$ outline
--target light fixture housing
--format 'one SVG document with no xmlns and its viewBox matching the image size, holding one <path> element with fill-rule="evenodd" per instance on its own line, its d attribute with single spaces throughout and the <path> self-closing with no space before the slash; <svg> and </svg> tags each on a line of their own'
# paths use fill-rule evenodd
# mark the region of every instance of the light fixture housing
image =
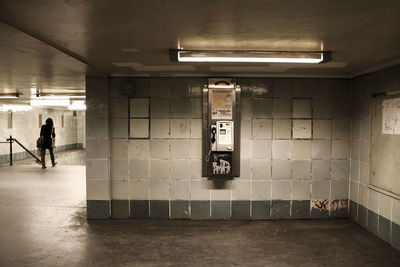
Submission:
<svg viewBox="0 0 400 267">
<path fill-rule="evenodd" d="M 0 99 L 14 99 L 19 98 L 22 94 L 23 93 L 18 93 L 19 92 L 15 93 L 0 93 Z"/>
<path fill-rule="evenodd" d="M 31 96 L 30 104 L 33 106 L 55 107 L 68 108 L 70 107 L 71 103 L 76 102 L 73 100 L 79 100 L 84 102 L 86 97 L 84 93 L 62 94 L 47 94 L 39 93 Z M 82 106 L 79 107 L 82 109 Z"/>
<path fill-rule="evenodd" d="M 252 63 L 318 63 L 323 63 L 331 61 L 331 55 L 329 51 L 270 51 L 248 50 L 170 50 L 170 57 L 172 61 L 185 62 L 207 62 Z"/>
<path fill-rule="evenodd" d="M 45 99 L 46 98 L 50 99 L 55 98 L 82 98 L 82 99 L 86 97 L 86 94 L 84 93 L 49 93 L 39 92 L 35 94 L 34 94 L 37 98 L 41 98 Z"/>
</svg>

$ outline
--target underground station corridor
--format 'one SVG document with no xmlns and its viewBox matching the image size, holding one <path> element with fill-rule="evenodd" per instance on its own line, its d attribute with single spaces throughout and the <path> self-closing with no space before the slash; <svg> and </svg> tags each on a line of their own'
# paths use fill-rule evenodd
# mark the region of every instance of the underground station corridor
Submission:
<svg viewBox="0 0 400 267">
<path fill-rule="evenodd" d="M 183 1 L 89 0 L 54 1 L 2 0 L 0 7 L 0 266 L 400 266 L 400 15 L 400 2 L 392 0 L 310 1 L 278 0 Z"/>
</svg>

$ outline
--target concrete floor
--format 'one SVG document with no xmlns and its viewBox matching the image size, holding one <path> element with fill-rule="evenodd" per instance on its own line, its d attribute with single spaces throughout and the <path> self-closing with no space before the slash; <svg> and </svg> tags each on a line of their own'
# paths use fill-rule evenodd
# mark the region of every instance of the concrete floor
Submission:
<svg viewBox="0 0 400 267">
<path fill-rule="evenodd" d="M 87 221 L 85 217 L 85 166 L 59 166 L 42 171 L 39 166 L 15 166 L 13 167 L 0 167 L 0 266 L 163 266 L 167 265 L 214 266 L 226 266 L 230 265 L 245 266 L 400 266 L 400 252 L 348 220 L 268 221 L 145 221 L 124 220 Z"/>
</svg>

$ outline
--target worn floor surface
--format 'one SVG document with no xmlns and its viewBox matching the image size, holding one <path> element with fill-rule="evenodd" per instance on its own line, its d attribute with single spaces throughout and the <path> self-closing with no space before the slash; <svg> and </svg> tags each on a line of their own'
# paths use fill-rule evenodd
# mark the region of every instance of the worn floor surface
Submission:
<svg viewBox="0 0 400 267">
<path fill-rule="evenodd" d="M 0 266 L 181 266 L 185 265 L 194 266 L 400 266 L 400 252 L 348 220 L 267 221 L 143 221 L 125 220 L 87 221 L 85 217 L 85 166 L 59 166 L 43 171 L 36 166 L 0 167 Z"/>
</svg>

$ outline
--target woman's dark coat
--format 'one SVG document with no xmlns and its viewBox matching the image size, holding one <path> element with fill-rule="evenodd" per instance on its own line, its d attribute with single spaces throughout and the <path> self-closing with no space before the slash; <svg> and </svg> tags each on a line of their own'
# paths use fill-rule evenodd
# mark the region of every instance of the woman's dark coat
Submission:
<svg viewBox="0 0 400 267">
<path fill-rule="evenodd" d="M 47 124 L 43 125 L 42 125 L 40 133 L 40 136 L 44 137 L 43 138 L 43 144 L 42 148 L 44 149 L 48 149 L 52 148 L 52 138 L 55 138 L 55 130 L 53 130 L 53 125 Z"/>
</svg>

